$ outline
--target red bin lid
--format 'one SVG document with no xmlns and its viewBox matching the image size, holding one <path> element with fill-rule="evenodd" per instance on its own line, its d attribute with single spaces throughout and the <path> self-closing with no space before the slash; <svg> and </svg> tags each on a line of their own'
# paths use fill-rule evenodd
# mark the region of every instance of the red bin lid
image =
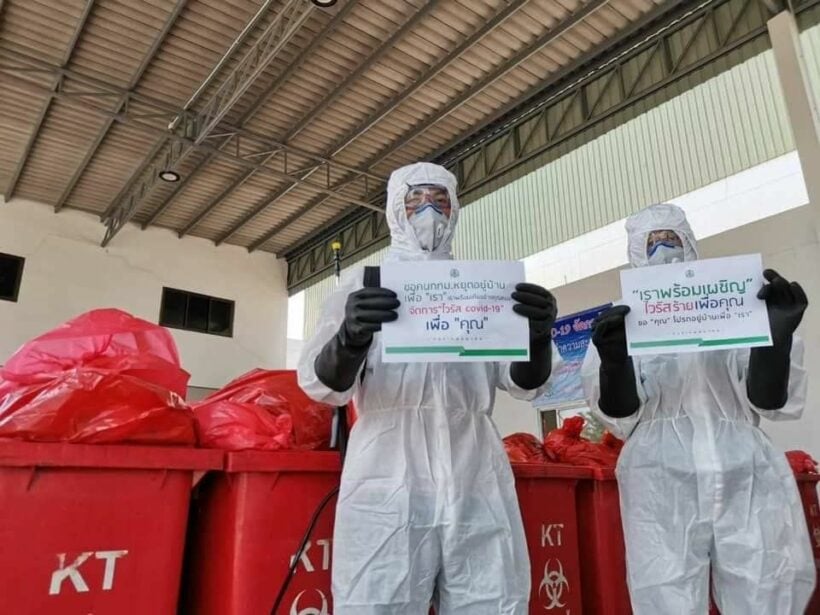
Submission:
<svg viewBox="0 0 820 615">
<path fill-rule="evenodd" d="M 593 479 L 601 481 L 612 481 L 616 480 L 616 476 L 614 468 L 599 468 L 593 468 Z"/>
<path fill-rule="evenodd" d="M 341 466 L 339 453 L 334 451 L 240 451 L 227 453 L 225 470 L 229 472 L 325 472 L 341 472 Z"/>
<path fill-rule="evenodd" d="M 43 443 L 6 440 L 0 442 L 0 467 L 52 467 L 75 468 L 161 469 L 178 470 L 207 470 L 222 469 L 224 460 L 223 451 L 180 447 L 116 445 L 97 445 L 62 443 Z"/>
<path fill-rule="evenodd" d="M 562 464 L 517 463 L 511 464 L 515 478 L 542 478 L 565 479 L 586 479 L 591 478 L 591 474 L 592 468 Z"/>
</svg>

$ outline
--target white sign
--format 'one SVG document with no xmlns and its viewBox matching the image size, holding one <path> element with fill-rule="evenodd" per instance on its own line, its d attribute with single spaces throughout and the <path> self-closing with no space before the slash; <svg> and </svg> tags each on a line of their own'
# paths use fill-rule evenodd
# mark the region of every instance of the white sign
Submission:
<svg viewBox="0 0 820 615">
<path fill-rule="evenodd" d="M 381 266 L 381 285 L 396 292 L 401 303 L 398 321 L 383 326 L 383 362 L 466 362 L 527 361 L 529 357 L 529 325 L 527 320 L 513 311 L 514 302 L 511 297 L 516 285 L 525 279 L 524 264 L 519 262 L 430 261 L 424 262 L 390 263 Z"/>
<path fill-rule="evenodd" d="M 766 303 L 756 297 L 764 283 L 761 255 L 742 256 L 678 263 L 668 265 L 636 268 L 620 272 L 623 302 L 632 309 L 625 319 L 629 355 L 695 352 L 733 348 L 768 346 L 772 345 Z"/>
</svg>

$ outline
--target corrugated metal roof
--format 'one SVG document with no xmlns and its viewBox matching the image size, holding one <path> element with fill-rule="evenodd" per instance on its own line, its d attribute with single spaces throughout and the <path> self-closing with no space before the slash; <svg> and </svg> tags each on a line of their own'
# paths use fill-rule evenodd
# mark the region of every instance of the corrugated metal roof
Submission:
<svg viewBox="0 0 820 615">
<path fill-rule="evenodd" d="M 461 214 L 454 250 L 458 259 L 518 260 L 623 218 L 649 204 L 674 198 L 793 150 L 794 146 L 772 53 L 768 50 L 717 75 L 701 83 L 702 76 L 682 85 L 679 95 L 664 103 L 644 110 L 640 115 L 607 130 L 603 135 L 576 148 L 471 203 Z M 305 337 L 313 333 L 322 305 L 334 286 L 333 278 L 327 278 L 305 290 Z M 809 78 L 816 97 L 820 98 L 820 26 L 814 26 L 801 34 L 808 65 Z M 358 262 L 345 263 L 345 267 L 379 264 L 386 250 L 381 249 Z"/>
<path fill-rule="evenodd" d="M 307 153 L 290 158 L 291 169 L 310 164 L 310 156 L 324 156 L 348 167 L 372 169 L 373 176 L 384 177 L 393 167 L 415 160 L 457 139 L 502 105 L 522 97 L 560 68 L 587 52 L 605 45 L 607 39 L 668 0 L 349 0 L 328 11 L 314 9 L 225 114 L 223 121 Z M 30 72 L 24 85 L 15 71 L 0 71 L 0 189 L 21 196 L 103 215 L 127 195 L 128 184 L 152 153 L 167 154 L 158 137 L 133 123 L 135 110 L 117 92 L 147 102 L 149 98 L 172 108 L 201 109 L 288 6 L 288 0 L 5 0 L 0 18 L 0 50 L 49 64 L 40 77 Z M 279 169 L 280 177 L 257 171 L 235 190 L 227 191 L 249 168 L 196 152 L 180 163 L 178 170 L 188 181 L 169 204 L 175 186 L 157 185 L 139 205 L 133 219 L 141 224 L 155 224 L 215 240 L 275 251 L 298 240 L 365 197 L 364 187 L 358 185 L 299 216 L 323 194 L 307 183 L 274 199 L 289 184 L 282 175 L 282 155 L 276 154 L 266 166 Z M 67 83 L 88 76 L 117 91 L 96 98 L 99 110 L 57 88 L 60 76 Z M 140 120 L 157 132 L 164 130 L 168 118 L 144 117 Z M 333 187 L 351 173 L 335 166 L 327 179 Z M 116 122 L 99 112 L 121 113 Z M 258 244 L 274 227 L 282 231 Z M 35 84 L 53 93 L 31 93 Z M 233 53 L 220 66 L 220 61 L 234 43 Z M 298 176 L 284 166 L 284 176 Z"/>
</svg>

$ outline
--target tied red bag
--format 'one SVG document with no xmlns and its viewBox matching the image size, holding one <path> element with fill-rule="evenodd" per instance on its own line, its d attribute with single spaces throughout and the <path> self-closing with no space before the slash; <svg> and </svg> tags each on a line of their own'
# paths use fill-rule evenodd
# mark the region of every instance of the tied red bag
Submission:
<svg viewBox="0 0 820 615">
<path fill-rule="evenodd" d="M 818 466 L 818 462 L 812 458 L 810 454 L 801 450 L 793 450 L 785 452 L 785 454 L 792 469 L 796 474 L 817 474 Z"/>
<path fill-rule="evenodd" d="M 104 369 L 121 369 L 127 364 L 133 375 L 149 382 L 162 386 L 184 398 L 187 392 L 188 374 L 180 368 L 180 360 L 175 342 L 169 330 L 116 309 L 100 309 L 85 313 L 26 343 L 7 361 L 0 372 L 4 380 L 24 384 L 41 382 L 53 374 L 79 367 L 98 367 Z M 142 357 L 149 357 L 143 364 Z"/>
<path fill-rule="evenodd" d="M 553 461 L 581 466 L 602 467 L 610 468 L 616 466 L 619 450 L 608 445 L 596 444 L 580 436 L 586 420 L 579 415 L 565 419 L 561 427 L 553 430 L 546 437 L 544 445 L 548 458 Z"/>
<path fill-rule="evenodd" d="M 528 433 L 516 433 L 508 436 L 503 439 L 504 447 L 509 459 L 513 463 L 549 463 L 541 441 L 533 435 Z"/>
<path fill-rule="evenodd" d="M 619 454 L 622 449 L 624 445 L 624 441 L 618 438 L 608 431 L 605 431 L 600 442 L 600 446 L 613 451 L 618 454 Z"/>
<path fill-rule="evenodd" d="M 236 379 L 217 392 L 193 405 L 201 446 L 231 450 L 316 450 L 329 448 L 333 415 L 333 407 L 312 401 L 298 386 L 295 371 L 275 371 L 256 369 Z"/>
<path fill-rule="evenodd" d="M 192 413 L 183 401 L 189 376 L 180 366 L 177 348 L 169 331 L 116 309 L 102 309 L 86 313 L 23 345 L 0 371 L 0 437 L 37 441 L 57 441 L 78 443 L 192 445 L 196 442 Z"/>
</svg>

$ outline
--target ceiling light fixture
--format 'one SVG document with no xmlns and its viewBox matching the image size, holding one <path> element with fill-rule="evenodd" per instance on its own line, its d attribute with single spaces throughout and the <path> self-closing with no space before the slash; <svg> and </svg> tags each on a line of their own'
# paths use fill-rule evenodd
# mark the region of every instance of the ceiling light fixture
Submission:
<svg viewBox="0 0 820 615">
<path fill-rule="evenodd" d="M 180 181 L 180 175 L 174 170 L 167 169 L 159 172 L 158 175 L 160 179 L 166 182 L 173 183 Z"/>
<path fill-rule="evenodd" d="M 337 0 L 311 0 L 314 5 L 321 8 L 328 8 L 336 4 Z"/>
</svg>

